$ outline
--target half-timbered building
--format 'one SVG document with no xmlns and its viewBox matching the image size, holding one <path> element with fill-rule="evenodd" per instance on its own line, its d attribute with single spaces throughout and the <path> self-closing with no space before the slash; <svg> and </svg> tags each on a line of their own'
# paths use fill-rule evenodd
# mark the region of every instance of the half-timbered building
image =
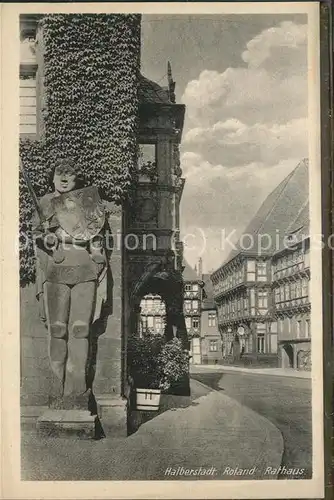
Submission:
<svg viewBox="0 0 334 500">
<path fill-rule="evenodd" d="M 309 265 L 308 192 L 308 160 L 303 160 L 279 185 L 267 198 L 244 232 L 244 236 L 223 265 L 212 274 L 215 300 L 217 304 L 219 328 L 222 340 L 223 359 L 228 363 L 255 364 L 307 369 L 310 363 L 310 305 L 308 292 L 310 276 Z M 242 245 L 247 235 L 247 244 Z"/>
</svg>

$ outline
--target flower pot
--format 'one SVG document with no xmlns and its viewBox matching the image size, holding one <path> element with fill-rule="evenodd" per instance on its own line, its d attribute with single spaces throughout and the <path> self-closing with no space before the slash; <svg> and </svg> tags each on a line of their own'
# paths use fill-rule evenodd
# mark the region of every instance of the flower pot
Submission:
<svg viewBox="0 0 334 500">
<path fill-rule="evenodd" d="M 136 388 L 136 410 L 153 411 L 158 411 L 160 402 L 161 393 L 161 389 L 150 389 Z"/>
</svg>

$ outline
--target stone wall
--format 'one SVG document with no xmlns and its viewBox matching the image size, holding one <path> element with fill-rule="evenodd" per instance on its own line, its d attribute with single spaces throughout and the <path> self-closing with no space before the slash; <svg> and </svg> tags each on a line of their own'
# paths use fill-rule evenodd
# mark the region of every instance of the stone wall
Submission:
<svg viewBox="0 0 334 500">
<path fill-rule="evenodd" d="M 35 285 L 30 285 L 21 289 L 20 298 L 20 325 L 21 347 L 21 403 L 24 405 L 47 405 L 48 401 L 48 396 L 51 392 L 52 388 L 53 377 L 48 356 L 48 332 L 39 319 L 38 304 L 35 295 Z"/>
</svg>

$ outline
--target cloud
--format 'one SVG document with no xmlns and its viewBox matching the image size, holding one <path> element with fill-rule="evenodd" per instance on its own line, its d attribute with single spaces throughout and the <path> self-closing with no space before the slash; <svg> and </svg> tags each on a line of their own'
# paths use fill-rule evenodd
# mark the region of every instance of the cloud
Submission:
<svg viewBox="0 0 334 500">
<path fill-rule="evenodd" d="M 222 247 L 223 234 L 230 234 L 235 241 L 245 228 L 251 218 L 256 212 L 265 198 L 292 170 L 298 163 L 297 159 L 281 161 L 269 169 L 262 163 L 251 163 L 247 165 L 239 166 L 232 169 L 221 164 L 213 165 L 197 153 L 185 152 L 181 159 L 186 180 L 183 196 L 181 202 L 182 235 L 185 245 L 185 256 L 193 265 L 200 256 L 204 257 L 206 267 L 218 267 L 231 249 L 229 246 Z"/>
<path fill-rule="evenodd" d="M 256 162 L 262 162 L 272 166 L 282 160 L 297 157 L 303 158 L 308 156 L 308 140 L 307 119 L 298 117 L 283 124 L 274 124 L 256 123 L 252 125 L 247 125 L 236 119 L 230 119 L 223 122 L 218 122 L 209 127 L 203 128 L 199 127 L 191 129 L 184 135 L 183 148 L 190 148 L 196 151 L 201 151 L 204 146 L 207 150 L 209 158 L 213 160 L 222 159 L 227 166 L 231 166 Z"/>
<path fill-rule="evenodd" d="M 277 26 L 264 31 L 247 43 L 247 49 L 241 55 L 240 67 L 227 68 L 223 73 L 210 70 L 203 70 L 197 79 L 189 82 L 181 99 L 187 105 L 187 119 L 191 128 L 199 122 L 206 126 L 214 121 L 223 120 L 233 117 L 244 121 L 246 116 L 249 123 L 256 121 L 282 122 L 307 115 L 307 83 L 306 74 L 307 52 L 306 48 L 307 25 L 301 25 L 290 22 L 284 22 Z M 247 63 L 247 67 L 243 67 L 242 60 Z"/>
<path fill-rule="evenodd" d="M 250 68 L 258 68 L 273 55 L 273 51 L 278 48 L 287 48 L 295 50 L 299 50 L 301 48 L 304 52 L 307 42 L 307 25 L 296 24 L 290 21 L 286 21 L 277 26 L 265 30 L 247 43 L 247 49 L 242 54 L 242 59 L 247 63 Z"/>
<path fill-rule="evenodd" d="M 221 230 L 234 231 L 235 236 L 241 233 L 266 197 L 297 165 L 301 159 L 308 156 L 307 91 L 307 25 L 298 24 L 288 21 L 263 31 L 249 41 L 240 56 L 240 66 L 228 68 L 222 72 L 204 69 L 195 80 L 189 81 L 181 100 L 186 104 L 186 117 L 181 162 L 186 182 L 181 203 L 182 231 L 197 235 L 191 238 L 193 248 L 185 248 L 185 255 L 192 262 L 196 261 L 196 253 L 202 253 L 207 268 L 218 267 L 230 251 L 221 248 Z M 204 255 L 203 250 L 203 232 L 207 235 Z"/>
</svg>

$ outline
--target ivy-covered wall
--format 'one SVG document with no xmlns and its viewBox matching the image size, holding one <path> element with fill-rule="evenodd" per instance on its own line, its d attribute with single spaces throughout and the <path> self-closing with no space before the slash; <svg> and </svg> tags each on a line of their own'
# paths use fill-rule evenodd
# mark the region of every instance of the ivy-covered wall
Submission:
<svg viewBox="0 0 334 500">
<path fill-rule="evenodd" d="M 87 182 L 96 185 L 100 190 L 102 196 L 119 204 L 126 198 L 136 175 L 138 111 L 138 91 L 140 60 L 140 15 L 134 14 L 129 15 L 79 14 L 69 15 L 58 14 L 44 16 L 40 22 L 41 34 L 39 46 L 42 50 L 44 73 L 44 91 L 42 112 L 44 134 L 40 141 L 20 141 L 20 155 L 23 164 L 39 197 L 49 190 L 49 176 L 59 157 L 71 156 L 83 172 Z M 25 242 L 30 236 L 30 221 L 33 208 L 24 180 L 20 178 L 20 241 Z M 21 249 L 21 282 L 23 286 L 34 280 L 34 259 L 30 240 L 29 246 Z"/>
</svg>

